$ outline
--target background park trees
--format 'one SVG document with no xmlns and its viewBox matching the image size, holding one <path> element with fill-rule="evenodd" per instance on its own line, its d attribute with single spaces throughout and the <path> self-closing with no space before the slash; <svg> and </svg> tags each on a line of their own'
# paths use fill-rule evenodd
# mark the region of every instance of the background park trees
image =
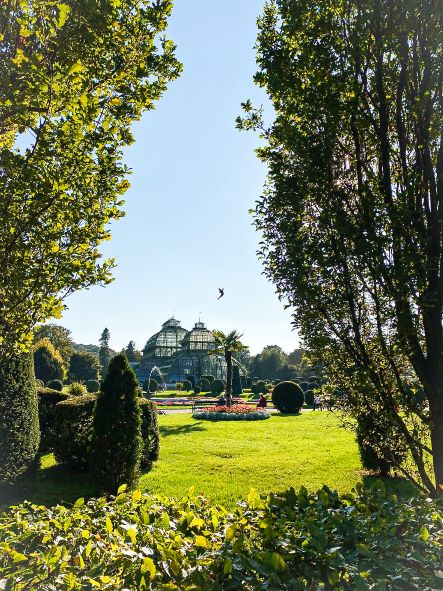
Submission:
<svg viewBox="0 0 443 591">
<path fill-rule="evenodd" d="M 171 1 L 108 0 L 98 3 L 44 0 L 11 0 L 0 5 L 0 267 L 0 366 L 3 362 L 13 372 L 11 357 L 30 350 L 33 326 L 51 317 L 59 317 L 66 297 L 75 290 L 111 281 L 112 260 L 100 261 L 99 243 L 110 238 L 109 222 L 123 217 L 121 196 L 129 186 L 126 176 L 129 171 L 122 162 L 122 149 L 132 142 L 131 125 L 160 98 L 168 83 L 179 75 L 181 66 L 174 56 L 174 44 L 162 37 L 171 9 Z M 36 412 L 22 405 L 19 410 L 30 420 L 35 420 Z M 0 399 L 7 395 L 5 383 L 1 382 Z M 26 365 L 17 358 L 17 370 Z M 26 399 L 36 405 L 35 395 Z M 30 438 L 30 449 L 35 447 Z M 0 441 L 4 435 L 0 428 Z"/>
<path fill-rule="evenodd" d="M 242 127 L 261 127 L 266 144 L 258 153 L 270 168 L 267 185 L 256 206 L 256 223 L 264 238 L 262 254 L 268 276 L 274 281 L 281 296 L 295 309 L 294 320 L 308 348 L 326 367 L 339 399 L 355 417 L 363 411 L 374 421 L 374 429 L 366 434 L 367 439 L 422 488 L 436 495 L 443 485 L 443 255 L 441 218 L 443 202 L 443 125 L 442 14 L 439 2 L 346 0 L 292 2 L 287 0 L 269 1 L 259 22 L 257 83 L 267 89 L 277 117 L 268 129 L 249 102 L 244 105 L 247 115 Z M 398 445 L 414 460 L 400 466 Z"/>
</svg>

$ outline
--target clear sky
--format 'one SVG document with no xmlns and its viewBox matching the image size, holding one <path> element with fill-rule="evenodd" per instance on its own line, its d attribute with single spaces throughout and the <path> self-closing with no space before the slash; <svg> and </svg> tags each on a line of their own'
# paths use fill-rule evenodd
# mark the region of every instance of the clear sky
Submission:
<svg viewBox="0 0 443 591">
<path fill-rule="evenodd" d="M 182 77 L 172 84 L 153 112 L 147 113 L 135 129 L 136 143 L 126 151 L 126 162 L 132 169 L 131 188 L 126 194 L 126 217 L 114 224 L 112 240 L 103 247 L 103 254 L 117 258 L 114 283 L 74 294 L 66 301 L 69 307 L 60 323 L 70 329 L 76 342 L 96 344 L 104 326 L 111 331 L 111 346 L 118 351 L 132 339 L 141 349 L 148 339 L 173 312 L 188 330 L 200 318 L 210 329 L 237 330 L 244 334 L 243 340 L 255 354 L 268 344 L 279 344 L 286 352 L 295 349 L 299 341 L 291 326 L 291 314 L 276 297 L 274 288 L 262 274 L 262 266 L 255 255 L 260 237 L 252 226 L 252 218 L 248 211 L 262 192 L 266 171 L 253 152 L 259 139 L 251 133 L 240 132 L 235 129 L 235 117 L 241 113 L 240 103 L 249 97 L 257 105 L 266 104 L 266 96 L 254 86 L 256 19 L 263 7 L 263 0 L 176 0 L 167 36 L 177 44 L 177 55 L 184 65 Z M 219 286 L 225 289 L 225 297 L 217 301 Z"/>
</svg>

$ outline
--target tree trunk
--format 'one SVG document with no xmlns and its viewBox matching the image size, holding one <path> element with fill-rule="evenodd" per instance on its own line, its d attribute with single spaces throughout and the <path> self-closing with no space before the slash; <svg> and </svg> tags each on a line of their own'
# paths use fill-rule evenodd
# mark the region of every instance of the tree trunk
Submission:
<svg viewBox="0 0 443 591">
<path fill-rule="evenodd" d="M 226 380 L 227 382 L 226 389 L 226 397 L 227 405 L 229 408 L 232 404 L 232 351 L 225 351 L 225 358 L 227 366 L 227 376 Z"/>
<path fill-rule="evenodd" d="M 432 396 L 429 403 L 430 404 L 431 430 L 431 440 L 433 455 L 433 464 L 437 495 L 443 496 L 443 396 L 436 397 Z"/>
</svg>

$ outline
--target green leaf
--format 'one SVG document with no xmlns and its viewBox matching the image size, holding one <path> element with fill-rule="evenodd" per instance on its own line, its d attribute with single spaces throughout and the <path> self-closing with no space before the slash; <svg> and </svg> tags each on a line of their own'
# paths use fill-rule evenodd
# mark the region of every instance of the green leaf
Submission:
<svg viewBox="0 0 443 591">
<path fill-rule="evenodd" d="M 119 495 L 123 493 L 127 490 L 127 484 L 123 484 L 118 488 L 117 493 Z"/>
<path fill-rule="evenodd" d="M 141 572 L 144 574 L 149 574 L 149 575 L 152 580 L 155 576 L 156 572 L 156 567 L 154 562 L 151 558 L 147 557 L 143 559 L 141 568 Z"/>
</svg>

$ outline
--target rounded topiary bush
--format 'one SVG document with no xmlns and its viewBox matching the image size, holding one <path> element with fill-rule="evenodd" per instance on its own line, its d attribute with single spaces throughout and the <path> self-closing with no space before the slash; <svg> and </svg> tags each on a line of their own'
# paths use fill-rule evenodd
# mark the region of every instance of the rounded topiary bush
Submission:
<svg viewBox="0 0 443 591">
<path fill-rule="evenodd" d="M 12 483 L 32 465 L 38 451 L 40 435 L 39 428 L 38 407 L 32 354 L 22 354 L 15 356 L 2 357 L 0 361 L 0 484 L 7 484 Z"/>
<path fill-rule="evenodd" d="M 151 392 L 152 393 L 157 391 L 158 389 L 158 381 L 152 378 L 148 379 L 143 382 L 143 388 L 147 393 Z"/>
<path fill-rule="evenodd" d="M 142 415 L 141 432 L 143 443 L 143 447 L 141 457 L 140 466 L 143 471 L 149 471 L 152 467 L 153 462 L 159 459 L 159 441 L 160 443 L 159 429 L 157 415 L 157 408 L 155 403 L 145 398 L 139 398 L 139 403 Z"/>
<path fill-rule="evenodd" d="M 221 394 L 225 389 L 225 385 L 223 381 L 218 379 L 214 379 L 211 383 L 211 392 L 215 395 Z"/>
<path fill-rule="evenodd" d="M 206 392 L 210 391 L 210 382 L 206 378 L 202 378 L 199 384 L 202 392 Z"/>
<path fill-rule="evenodd" d="M 195 386 L 194 390 L 194 394 L 198 394 L 197 395 L 201 393 L 201 388 L 199 386 Z"/>
<path fill-rule="evenodd" d="M 88 392 L 91 393 L 96 393 L 98 392 L 100 388 L 100 384 L 98 380 L 95 380 L 91 379 L 86 381 L 86 387 Z"/>
<path fill-rule="evenodd" d="M 207 380 L 210 384 L 214 380 L 214 376 L 212 375 L 202 375 L 201 378 L 203 381 L 204 379 Z"/>
<path fill-rule="evenodd" d="M 280 383 L 273 389 L 272 396 L 272 400 L 274 407 L 284 414 L 294 414 L 300 412 L 304 402 L 304 393 L 300 386 L 294 382 L 286 381 Z"/>
<path fill-rule="evenodd" d="M 192 382 L 189 380 L 184 380 L 183 383 L 183 389 L 187 392 L 193 388 Z"/>
<path fill-rule="evenodd" d="M 267 392 L 267 386 L 265 382 L 261 380 L 252 385 L 251 392 L 255 394 L 263 394 Z"/>
<path fill-rule="evenodd" d="M 84 471 L 88 467 L 89 453 L 89 449 L 92 433 L 92 428 L 93 412 L 96 401 L 96 396 L 92 394 L 86 394 L 82 396 L 72 396 L 67 399 L 56 404 L 55 411 L 55 434 L 53 444 L 55 457 L 58 462 Z"/>
<path fill-rule="evenodd" d="M 52 449 L 56 434 L 56 417 L 56 404 L 69 398 L 69 395 L 57 390 L 48 388 L 37 388 L 39 418 L 40 430 L 40 451 L 44 451 Z"/>
<path fill-rule="evenodd" d="M 57 390 L 58 392 L 62 392 L 63 388 L 63 384 L 61 380 L 52 380 L 47 384 L 47 388 L 51 389 L 52 390 Z"/>
</svg>

